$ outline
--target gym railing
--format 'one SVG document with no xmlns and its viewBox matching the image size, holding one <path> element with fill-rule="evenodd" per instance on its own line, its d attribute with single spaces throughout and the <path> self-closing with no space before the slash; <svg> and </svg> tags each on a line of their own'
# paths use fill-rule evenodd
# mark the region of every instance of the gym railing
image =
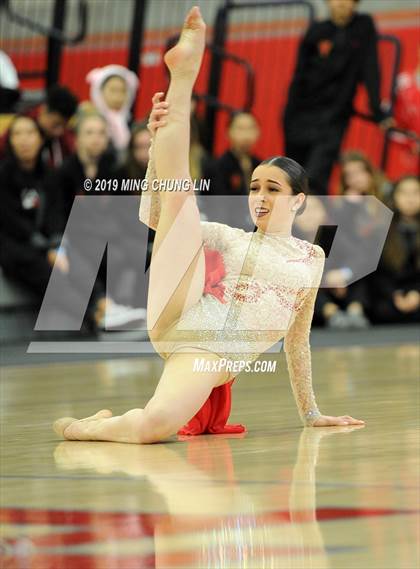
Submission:
<svg viewBox="0 0 420 569">
<path fill-rule="evenodd" d="M 216 15 L 212 45 L 212 56 L 208 81 L 207 96 L 209 103 L 206 110 L 206 130 L 208 134 L 208 139 L 206 145 L 209 152 L 213 150 L 215 135 L 215 130 L 217 114 L 219 110 L 225 110 L 229 105 L 218 103 L 223 69 L 223 54 L 227 40 L 229 25 L 229 19 L 232 12 L 245 9 L 258 9 L 278 7 L 284 8 L 293 7 L 302 7 L 307 13 L 308 24 L 313 21 L 315 14 L 314 6 L 308 0 L 271 0 L 255 1 L 251 2 L 247 1 L 236 3 L 232 0 L 226 0 L 224 5 L 220 7 Z M 246 101 L 251 99 L 251 93 L 246 93 Z M 252 94 L 252 100 L 253 100 L 255 89 Z M 250 110 L 251 106 L 246 109 Z"/>
<path fill-rule="evenodd" d="M 31 31 L 39 34 L 47 39 L 47 56 L 46 69 L 42 70 L 31 70 L 18 73 L 21 79 L 45 78 L 45 88 L 58 82 L 61 64 L 62 50 L 64 45 L 74 45 L 83 41 L 86 35 L 88 16 L 88 11 L 87 0 L 78 0 L 77 8 L 78 16 L 78 22 L 77 31 L 73 34 L 68 34 L 64 32 L 65 28 L 67 8 L 67 0 L 55 0 L 52 15 L 52 21 L 50 26 L 46 26 L 36 21 L 29 17 L 22 15 L 12 8 L 9 0 L 0 0 L 0 8 L 4 16 L 11 21 Z"/>
<path fill-rule="evenodd" d="M 382 93 L 383 105 L 387 107 L 388 113 L 392 116 L 395 104 L 396 94 L 397 79 L 400 67 L 401 57 L 401 45 L 400 40 L 396 37 L 391 35 L 379 34 L 378 37 L 378 45 L 389 44 L 392 49 L 392 59 L 389 83 L 389 91 L 385 94 Z M 387 170 L 389 151 L 389 146 L 392 135 L 392 132 L 400 131 L 402 130 L 393 128 L 386 130 L 383 136 L 383 140 L 379 166 L 383 171 Z M 361 112 L 356 110 L 355 116 L 371 123 L 374 122 L 372 115 Z M 411 135 L 405 131 L 404 132 L 407 136 Z M 383 68 L 381 74 L 383 76 Z"/>
</svg>

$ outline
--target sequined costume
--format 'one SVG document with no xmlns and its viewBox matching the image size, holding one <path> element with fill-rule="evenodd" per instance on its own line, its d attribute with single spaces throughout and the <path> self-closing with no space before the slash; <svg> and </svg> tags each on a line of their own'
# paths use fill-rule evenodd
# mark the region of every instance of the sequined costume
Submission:
<svg viewBox="0 0 420 569">
<path fill-rule="evenodd" d="M 284 347 L 291 384 L 301 420 L 306 425 L 310 426 L 320 414 L 312 388 L 311 358 L 309 337 L 315 301 L 325 262 L 325 254 L 321 247 L 291 236 L 282 236 L 274 233 L 248 232 L 216 222 L 200 221 L 206 261 L 206 281 L 202 296 L 199 301 L 187 310 L 165 335 L 158 348 L 160 355 L 166 359 L 175 351 L 190 348 L 191 352 L 209 351 L 233 362 L 251 362 L 284 337 Z M 152 181 L 155 177 L 152 149 L 146 177 L 148 181 L 147 189 L 142 193 L 139 216 L 142 222 L 153 228 L 157 227 L 160 210 L 159 192 L 150 189 Z M 229 381 L 239 373 L 230 372 Z"/>
</svg>

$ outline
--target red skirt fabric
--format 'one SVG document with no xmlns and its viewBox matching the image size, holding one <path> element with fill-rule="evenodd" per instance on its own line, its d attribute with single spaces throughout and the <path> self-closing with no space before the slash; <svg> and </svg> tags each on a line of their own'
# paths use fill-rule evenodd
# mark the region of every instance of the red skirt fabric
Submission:
<svg viewBox="0 0 420 569">
<path fill-rule="evenodd" d="M 211 294 L 221 302 L 225 304 L 224 293 L 225 288 L 222 282 L 225 275 L 225 270 L 223 258 L 219 251 L 206 248 L 204 248 L 205 260 L 205 275 L 204 294 Z"/>
<path fill-rule="evenodd" d="M 234 380 L 213 389 L 209 397 L 202 407 L 198 412 L 183 428 L 178 431 L 178 435 L 222 434 L 235 433 L 241 433 L 246 430 L 244 426 L 240 424 L 227 424 L 231 409 L 231 387 Z"/>
<path fill-rule="evenodd" d="M 241 433 L 246 430 L 245 426 L 238 424 L 228 425 L 227 423 L 231 409 L 231 390 L 234 379 L 229 382 L 213 389 L 209 397 L 202 407 L 197 413 L 183 428 L 178 431 L 178 435 L 222 434 L 233 433 Z M 204 248 L 206 268 L 205 279 L 204 294 L 211 294 L 221 302 L 225 303 L 224 294 L 224 286 L 221 281 L 225 275 L 225 270 L 223 258 L 219 251 Z"/>
</svg>

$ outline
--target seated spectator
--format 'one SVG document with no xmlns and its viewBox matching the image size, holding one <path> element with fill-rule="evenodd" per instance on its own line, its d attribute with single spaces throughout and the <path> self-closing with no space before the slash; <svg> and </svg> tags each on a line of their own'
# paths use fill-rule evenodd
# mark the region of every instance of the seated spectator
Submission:
<svg viewBox="0 0 420 569">
<path fill-rule="evenodd" d="M 329 264 L 329 270 L 324 272 L 323 280 L 326 286 L 320 287 L 316 300 L 314 312 L 314 325 L 325 325 L 331 328 L 362 328 L 369 325 L 364 316 L 364 303 L 363 293 L 365 285 L 360 285 L 360 281 L 349 285 L 346 282 L 349 270 L 345 263 L 346 255 L 351 254 L 350 247 L 343 249 L 340 242 L 340 249 L 345 253 L 341 259 L 341 263 L 333 267 Z M 297 216 L 293 228 L 293 235 L 301 239 L 320 245 L 328 257 L 335 231 L 331 231 L 333 225 L 329 215 L 327 204 L 318 197 L 309 195 L 306 201 L 306 208 L 302 215 Z M 337 234 L 337 239 L 341 240 L 340 234 Z"/>
<path fill-rule="evenodd" d="M 328 251 L 328 235 L 327 226 L 329 221 L 327 210 L 322 200 L 316 196 L 308 195 L 305 201 L 306 205 L 304 211 L 296 216 L 292 229 L 292 234 L 296 237 L 321 246 L 327 255 Z M 317 295 L 313 320 L 314 325 L 323 325 L 328 319 L 330 307 L 327 305 L 333 303 L 327 289 L 320 287 Z"/>
<path fill-rule="evenodd" d="M 61 237 L 57 214 L 58 208 L 57 194 L 49 194 L 42 185 L 46 174 L 46 167 L 41 158 L 41 153 L 44 141 L 40 127 L 33 118 L 18 114 L 14 119 L 10 127 L 6 144 L 6 156 L 0 167 L 2 202 L 0 213 L 0 264 L 7 276 L 27 289 L 41 303 L 49 281 L 53 264 L 57 267 L 57 281 L 59 285 L 60 294 L 52 299 L 52 308 L 72 315 L 74 307 L 80 306 L 83 301 L 83 296 L 75 285 L 74 274 L 70 269 L 68 258 L 58 250 Z"/>
<path fill-rule="evenodd" d="M 146 172 L 149 159 L 149 150 L 151 142 L 151 135 L 148 129 L 147 122 L 146 120 L 133 125 L 125 159 L 121 166 L 117 170 L 117 176 L 123 179 L 144 179 Z"/>
<path fill-rule="evenodd" d="M 87 195 L 83 184 L 86 178 L 91 179 L 93 188 L 96 179 L 109 179 L 113 177 L 115 164 L 106 153 L 108 142 L 107 125 L 105 119 L 97 112 L 78 114 L 76 121 L 76 130 L 75 151 L 64 162 L 61 167 L 52 172 L 48 179 L 48 183 L 58 189 L 62 197 L 64 220 L 68 219 L 76 195 Z"/>
<path fill-rule="evenodd" d="M 420 179 L 415 176 L 406 176 L 397 181 L 392 192 L 390 205 L 395 213 L 391 224 L 378 268 L 372 276 L 371 283 L 372 307 L 372 317 L 375 322 L 384 323 L 397 323 L 420 322 Z"/>
<path fill-rule="evenodd" d="M 36 120 L 43 135 L 44 145 L 42 156 L 46 163 L 52 167 L 56 167 L 60 165 L 65 157 L 69 155 L 73 149 L 73 134 L 67 125 L 70 118 L 72 117 L 76 110 L 78 102 L 74 94 L 68 88 L 56 85 L 48 90 L 45 102 L 38 106 L 24 113 Z M 4 157 L 8 133 L 6 132 L 0 140 L 0 158 Z"/>
<path fill-rule="evenodd" d="M 151 136 L 148 126 L 147 119 L 136 124 L 132 127 L 131 136 L 125 160 L 116 170 L 116 177 L 119 181 L 119 194 L 127 196 L 141 195 L 141 189 L 133 191 L 122 191 L 122 186 L 123 180 L 131 179 L 136 180 L 141 180 L 145 179 L 146 172 L 149 159 L 149 150 L 151 142 Z M 130 207 L 123 207 L 119 209 L 119 220 L 121 224 L 121 231 L 124 231 L 126 243 L 134 250 L 138 250 L 139 244 L 138 228 L 139 228 L 137 213 Z M 146 261 L 146 270 L 150 264 L 155 232 L 151 229 L 148 230 L 148 253 Z M 133 286 L 134 288 L 138 286 L 136 282 L 143 277 L 137 274 Z"/>
<path fill-rule="evenodd" d="M 352 277 L 353 272 L 350 268 L 350 260 L 354 263 L 354 250 L 363 250 L 369 256 L 369 247 L 375 241 L 368 236 L 374 236 L 381 226 L 379 202 L 373 201 L 365 202 L 362 196 L 372 196 L 381 199 L 387 183 L 381 173 L 375 170 L 369 161 L 361 154 L 357 152 L 349 152 L 342 157 L 341 185 L 340 190 L 345 199 L 338 201 L 334 200 L 331 204 L 329 213 L 346 232 L 338 231 L 334 238 L 341 255 L 339 262 L 334 267 L 330 266 L 324 277 L 324 283 L 328 287 L 322 289 L 318 302 L 318 307 L 321 311 L 325 324 L 329 327 L 341 329 L 348 328 L 365 328 L 369 326 L 368 314 L 370 307 L 369 301 L 368 280 L 364 278 L 348 285 Z M 321 237 L 324 250 L 328 245 L 329 228 L 324 228 Z"/>
<path fill-rule="evenodd" d="M 110 195 L 115 195 L 111 184 L 99 192 L 95 192 L 96 180 L 112 182 L 115 177 L 115 167 L 106 151 L 109 142 L 106 120 L 96 112 L 79 116 L 76 129 L 76 152 L 66 160 L 60 168 L 50 174 L 46 183 L 51 192 L 59 190 L 62 204 L 62 226 L 63 230 L 71 211 L 76 196 L 84 196 L 85 200 L 78 211 L 77 228 L 72 231 L 65 246 L 69 253 L 82 260 L 87 267 L 96 267 L 96 254 L 113 236 L 114 256 L 119 262 L 121 277 L 129 264 L 127 260 L 127 252 L 123 248 L 115 255 L 115 243 L 121 241 L 122 229 L 119 215 L 113 210 Z M 100 328 L 124 325 L 144 318 L 146 312 L 144 308 L 135 309 L 117 304 L 114 299 L 117 294 L 115 287 L 111 294 L 106 294 L 106 262 L 102 261 L 96 283 L 98 300 L 97 324 Z M 91 181 L 91 190 L 86 191 L 84 183 L 87 178 Z M 96 200 L 93 208 L 92 199 Z"/>
<path fill-rule="evenodd" d="M 356 151 L 349 151 L 341 156 L 340 161 L 341 168 L 339 193 L 343 195 L 352 196 L 373 195 L 381 201 L 383 201 L 391 190 L 391 185 L 380 170 L 375 169 L 371 162 L 360 152 Z"/>
<path fill-rule="evenodd" d="M 212 179 L 214 176 L 214 171 L 215 165 L 214 160 L 204 147 L 205 128 L 202 121 L 197 114 L 197 98 L 193 93 L 191 108 L 190 137 L 190 172 L 193 180 L 208 179 Z"/>
<path fill-rule="evenodd" d="M 252 172 L 261 161 L 257 156 L 253 155 L 251 151 L 259 137 L 260 131 L 257 121 L 252 114 L 245 112 L 237 112 L 231 116 L 228 126 L 229 149 L 214 161 L 214 169 L 209 192 L 209 196 L 228 196 L 232 198 L 238 195 L 237 199 L 222 199 L 215 201 L 216 198 L 210 198 L 208 211 L 206 204 L 206 198 L 203 199 L 204 213 L 209 212 L 211 220 L 225 223 L 232 226 L 250 230 L 253 225 L 249 213 L 249 209 L 247 201 Z"/>
<path fill-rule="evenodd" d="M 90 96 L 91 102 L 98 112 L 103 115 L 108 125 L 110 140 L 118 155 L 119 160 L 122 160 L 130 139 L 130 131 L 129 126 L 131 115 L 131 108 L 135 99 L 137 91 L 139 85 L 139 81 L 135 73 L 120 65 L 108 65 L 101 68 L 95 68 L 88 73 L 86 79 L 90 86 Z M 83 112 L 90 111 L 84 102 L 80 110 Z"/>
<path fill-rule="evenodd" d="M 260 130 L 257 122 L 254 116 L 247 112 L 237 112 L 232 115 L 228 124 L 229 149 L 218 158 L 215 165 L 217 175 L 215 187 L 212 193 L 219 195 L 248 195 L 252 172 L 262 160 L 250 152 L 260 136 Z"/>
</svg>

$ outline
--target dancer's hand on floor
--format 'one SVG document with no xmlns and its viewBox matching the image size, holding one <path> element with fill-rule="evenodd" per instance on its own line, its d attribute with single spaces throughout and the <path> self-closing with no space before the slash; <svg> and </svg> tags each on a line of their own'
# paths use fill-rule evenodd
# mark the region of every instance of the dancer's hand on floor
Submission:
<svg viewBox="0 0 420 569">
<path fill-rule="evenodd" d="M 165 101 L 161 101 L 161 99 L 164 95 L 164 92 L 156 92 L 152 98 L 153 106 L 151 113 L 149 117 L 148 126 L 149 131 L 153 137 L 155 136 L 157 129 L 167 124 L 165 118 L 168 112 L 169 103 Z"/>
<path fill-rule="evenodd" d="M 311 425 L 314 427 L 336 426 L 359 425 L 363 425 L 366 423 L 362 420 L 356 419 L 350 416 L 330 416 L 322 415 Z"/>
</svg>

